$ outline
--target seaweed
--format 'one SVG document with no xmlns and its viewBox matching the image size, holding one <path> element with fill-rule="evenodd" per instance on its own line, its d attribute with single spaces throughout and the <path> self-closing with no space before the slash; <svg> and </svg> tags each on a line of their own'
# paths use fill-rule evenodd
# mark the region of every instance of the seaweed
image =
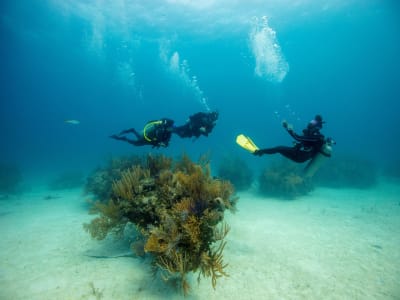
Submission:
<svg viewBox="0 0 400 300">
<path fill-rule="evenodd" d="M 378 170 L 374 163 L 366 159 L 350 155 L 341 155 L 333 157 L 325 164 L 324 164 L 313 179 L 316 185 L 317 185 L 335 188 L 354 188 L 365 189 L 374 186 L 377 182 Z"/>
<path fill-rule="evenodd" d="M 91 210 L 91 214 L 99 213 L 97 214 L 101 214 L 90 222 L 92 223 L 84 224 L 84 228 L 90 233 L 92 237 L 99 240 L 103 240 L 107 235 L 111 231 L 118 235 L 118 236 L 122 236 L 125 227 L 128 221 L 121 218 L 121 212 L 119 208 L 111 198 L 107 204 L 100 202 L 96 202 Z"/>
<path fill-rule="evenodd" d="M 254 176 L 253 172 L 243 159 L 233 156 L 225 156 L 222 160 L 219 166 L 218 171 L 218 177 L 231 181 L 234 186 L 237 190 L 246 190 L 251 186 Z"/>
<path fill-rule="evenodd" d="M 95 199 L 103 202 L 107 202 L 111 197 L 112 185 L 114 181 L 120 179 L 123 172 L 135 165 L 140 165 L 144 163 L 143 157 L 136 155 L 132 155 L 134 156 L 116 157 L 109 159 L 106 165 L 101 167 L 96 168 L 87 178 L 84 189 L 84 193 L 93 195 Z"/>
<path fill-rule="evenodd" d="M 238 198 L 234 196 L 233 187 L 230 182 L 212 178 L 208 161 L 204 158 L 197 164 L 191 161 L 189 157 L 184 154 L 178 162 L 163 156 L 152 156 L 148 155 L 144 160 L 120 173 L 117 179 L 113 180 L 109 193 L 111 197 L 107 203 L 97 202 L 93 209 L 100 215 L 88 224 L 84 224 L 84 228 L 95 238 L 103 239 L 110 233 L 120 235 L 124 233 L 124 228 L 129 224 L 134 224 L 141 235 L 130 247 L 137 255 L 150 257 L 153 275 L 159 274 L 162 279 L 168 282 L 175 281 L 186 296 L 190 292 L 190 287 L 187 278 L 189 272 L 199 273 L 198 280 L 202 277 L 211 277 L 212 288 L 216 288 L 217 279 L 222 276 L 228 276 L 226 270 L 227 265 L 223 260 L 223 251 L 226 245 L 225 238 L 229 231 L 229 226 L 223 222 L 225 209 L 234 212 Z"/>
<path fill-rule="evenodd" d="M 282 161 L 278 162 L 263 170 L 259 178 L 259 186 L 261 193 L 276 197 L 293 199 L 301 195 L 305 195 L 313 189 L 312 181 L 302 176 L 302 169 L 296 164 L 283 159 Z"/>
</svg>

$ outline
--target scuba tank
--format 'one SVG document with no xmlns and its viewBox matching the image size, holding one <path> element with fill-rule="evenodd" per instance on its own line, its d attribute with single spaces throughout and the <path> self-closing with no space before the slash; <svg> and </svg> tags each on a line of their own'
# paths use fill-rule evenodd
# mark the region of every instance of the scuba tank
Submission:
<svg viewBox="0 0 400 300">
<path fill-rule="evenodd" d="M 161 147 L 159 146 L 166 147 L 168 144 L 172 133 L 173 125 L 174 121 L 167 118 L 160 119 L 162 120 L 149 121 L 145 126 L 143 130 L 143 137 L 147 142 L 155 147 Z"/>
<path fill-rule="evenodd" d="M 314 175 L 320 167 L 326 158 L 331 156 L 332 150 L 332 145 L 336 144 L 337 143 L 330 138 L 327 138 L 321 148 L 318 152 L 307 165 L 304 170 L 304 175 L 306 178 L 310 178 L 314 176 Z"/>
<path fill-rule="evenodd" d="M 145 126 L 143 130 L 143 136 L 146 141 L 150 143 L 156 142 L 157 140 L 157 135 L 156 133 L 157 127 L 161 126 L 163 123 L 163 121 L 162 120 L 159 120 L 155 121 L 149 121 Z"/>
</svg>

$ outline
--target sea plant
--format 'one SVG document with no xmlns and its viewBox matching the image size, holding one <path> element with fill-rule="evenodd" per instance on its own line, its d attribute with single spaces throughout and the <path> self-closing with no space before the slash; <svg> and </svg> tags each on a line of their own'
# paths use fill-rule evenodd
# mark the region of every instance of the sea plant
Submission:
<svg viewBox="0 0 400 300">
<path fill-rule="evenodd" d="M 121 178 L 121 174 L 125 171 L 129 169 L 133 165 L 139 165 L 144 162 L 143 158 L 137 155 L 128 156 L 116 157 L 110 158 L 105 166 L 98 167 L 87 177 L 86 182 L 84 189 L 85 193 L 93 196 L 96 200 L 104 202 L 108 201 L 111 195 L 113 181 Z"/>
<path fill-rule="evenodd" d="M 263 169 L 259 178 L 259 188 L 261 193 L 275 197 L 292 199 L 310 192 L 313 188 L 311 181 L 303 176 L 302 168 L 296 164 L 286 160 L 282 160 L 274 163 L 270 166 Z"/>
<path fill-rule="evenodd" d="M 248 189 L 251 185 L 253 180 L 253 173 L 247 163 L 242 159 L 238 157 L 232 156 L 227 156 L 222 159 L 218 169 L 218 175 L 219 177 L 230 181 L 234 186 L 236 190 L 244 190 Z"/>
<path fill-rule="evenodd" d="M 103 239 L 109 234 L 123 235 L 124 229 L 128 224 L 134 224 L 141 236 L 131 245 L 131 249 L 141 256 L 146 255 L 151 257 L 152 271 L 166 281 L 176 280 L 186 296 L 190 289 L 187 277 L 190 272 L 198 273 L 198 281 L 202 277 L 211 277 L 212 287 L 216 287 L 217 279 L 222 276 L 227 276 L 226 268 L 227 264 L 223 260 L 223 253 L 226 243 L 225 238 L 229 231 L 229 226 L 223 221 L 225 209 L 235 212 L 237 197 L 233 196 L 233 187 L 230 182 L 212 178 L 208 161 L 203 159 L 198 163 L 193 162 L 184 154 L 181 159 L 175 162 L 164 156 L 153 156 L 149 155 L 139 164 L 134 165 L 122 172 L 120 178 L 113 180 L 108 203 L 98 202 L 94 205 L 93 212 L 100 214 L 88 224 L 84 224 L 84 228 L 96 239 Z"/>
<path fill-rule="evenodd" d="M 377 182 L 378 174 L 378 169 L 372 161 L 357 156 L 347 155 L 340 155 L 331 158 L 324 164 L 313 179 L 315 184 L 334 188 L 359 188 L 361 189 L 373 187 Z"/>
</svg>

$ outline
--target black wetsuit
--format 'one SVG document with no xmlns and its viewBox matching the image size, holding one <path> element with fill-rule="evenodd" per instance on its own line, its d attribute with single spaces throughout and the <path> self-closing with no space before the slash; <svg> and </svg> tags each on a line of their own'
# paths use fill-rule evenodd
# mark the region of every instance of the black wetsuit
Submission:
<svg viewBox="0 0 400 300">
<path fill-rule="evenodd" d="M 198 138 L 201 135 L 207 136 L 212 131 L 215 126 L 215 123 L 218 118 L 218 112 L 203 113 L 205 112 L 200 112 L 190 116 L 188 121 L 184 125 L 175 127 L 174 129 L 174 133 L 183 138 L 187 138 L 194 137 Z"/>
<path fill-rule="evenodd" d="M 117 135 L 111 135 L 110 137 L 114 139 L 124 141 L 136 146 L 152 145 L 154 147 L 167 147 L 171 138 L 172 133 L 173 129 L 173 125 L 174 121 L 169 119 L 164 118 L 164 119 L 153 121 L 149 121 L 145 126 L 142 132 L 138 133 L 134 128 L 128 129 L 122 131 Z M 129 139 L 125 135 L 130 133 L 134 134 L 137 140 Z"/>
<path fill-rule="evenodd" d="M 301 163 L 306 161 L 312 158 L 319 152 L 325 141 L 325 137 L 317 130 L 311 130 L 308 128 L 303 130 L 303 135 L 299 135 L 295 133 L 292 129 L 287 129 L 288 132 L 297 142 L 293 147 L 279 146 L 271 148 L 261 149 L 254 152 L 255 155 L 272 154 L 278 153 L 296 162 Z"/>
</svg>

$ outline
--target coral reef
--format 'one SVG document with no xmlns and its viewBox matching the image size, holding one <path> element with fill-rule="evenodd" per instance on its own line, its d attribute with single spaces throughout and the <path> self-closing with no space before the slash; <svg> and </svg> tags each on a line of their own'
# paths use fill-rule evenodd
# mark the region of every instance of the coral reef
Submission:
<svg viewBox="0 0 400 300">
<path fill-rule="evenodd" d="M 111 195 L 113 181 L 120 179 L 122 172 L 126 171 L 133 165 L 141 165 L 144 161 L 142 157 L 135 155 L 131 156 L 112 158 L 108 160 L 107 166 L 99 167 L 92 172 L 87 178 L 84 190 L 86 194 L 91 194 L 95 199 L 99 201 L 106 202 L 110 199 Z"/>
<path fill-rule="evenodd" d="M 234 186 L 236 190 L 244 190 L 248 189 L 251 185 L 253 180 L 253 173 L 252 171 L 243 159 L 237 157 L 231 156 L 225 156 L 222 160 L 219 166 L 218 171 L 218 175 L 219 177 L 230 181 Z"/>
<path fill-rule="evenodd" d="M 15 193 L 17 192 L 22 180 L 22 177 L 20 169 L 16 165 L 8 163 L 4 163 L 0 162 L 0 193 L 9 194 Z"/>
<path fill-rule="evenodd" d="M 287 198 L 291 199 L 306 194 L 312 190 L 313 186 L 310 180 L 303 177 L 302 175 L 302 170 L 301 166 L 287 160 L 283 160 L 279 162 L 276 162 L 263 170 L 259 178 L 259 188 L 261 193 L 271 196 L 282 198 Z"/>
<path fill-rule="evenodd" d="M 357 157 L 345 155 L 331 157 L 321 168 L 313 179 L 316 185 L 318 185 L 336 188 L 367 188 L 371 187 L 377 183 L 378 171 L 375 165 L 370 161 Z"/>
<path fill-rule="evenodd" d="M 108 233 L 123 234 L 126 225 L 134 224 L 141 236 L 131 245 L 132 251 L 141 256 L 147 255 L 151 257 L 152 271 L 166 281 L 176 281 L 186 296 L 190 289 L 187 277 L 188 272 L 198 272 L 198 281 L 202 277 L 211 277 L 213 289 L 219 277 L 228 275 L 225 270 L 227 264 L 223 262 L 223 251 L 226 244 L 224 240 L 229 231 L 229 226 L 223 222 L 225 209 L 235 212 L 237 197 L 233 197 L 233 187 L 230 182 L 211 178 L 209 165 L 205 159 L 197 163 L 193 163 L 185 154 L 180 160 L 175 162 L 164 156 L 149 156 L 142 161 L 121 172 L 120 176 L 112 182 L 109 202 L 97 202 L 93 211 L 100 214 L 90 224 L 84 224 L 85 229 L 95 238 L 104 239 Z"/>
</svg>

